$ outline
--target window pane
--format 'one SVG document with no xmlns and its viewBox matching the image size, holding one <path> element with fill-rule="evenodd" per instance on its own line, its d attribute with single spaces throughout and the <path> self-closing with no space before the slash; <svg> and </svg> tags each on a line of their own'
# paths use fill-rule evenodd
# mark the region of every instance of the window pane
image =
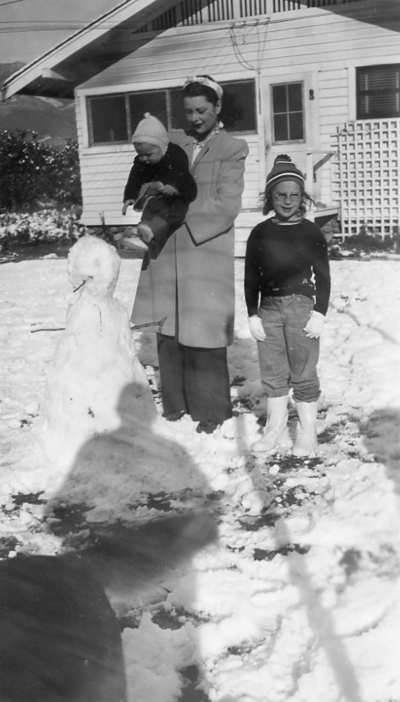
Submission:
<svg viewBox="0 0 400 702">
<path fill-rule="evenodd" d="M 112 97 L 90 98 L 89 102 L 91 113 L 91 137 L 92 143 L 123 142 L 128 140 L 125 100 L 125 96 L 116 96 Z"/>
<path fill-rule="evenodd" d="M 287 92 L 285 84 L 280 86 L 273 86 L 273 98 L 274 112 L 287 112 Z"/>
<path fill-rule="evenodd" d="M 146 111 L 159 119 L 167 129 L 184 129 L 188 126 L 183 107 L 181 86 L 164 90 L 142 91 L 125 95 L 111 96 L 99 98 L 89 98 L 91 122 L 91 143 L 125 142 L 129 140 L 139 121 L 143 119 Z M 257 123 L 255 80 L 224 82 L 223 85 L 236 114 L 236 122 L 232 125 L 225 124 L 227 131 L 256 133 Z M 130 119 L 129 130 L 127 124 L 126 101 L 129 109 Z"/>
<path fill-rule="evenodd" d="M 165 91 L 150 91 L 146 93 L 134 93 L 129 96 L 131 123 L 131 131 L 134 132 L 138 123 L 144 118 L 145 113 L 149 112 L 152 115 L 158 118 L 164 125 L 167 129 L 168 122 L 167 117 L 167 110 L 166 95 Z"/>
<path fill-rule="evenodd" d="M 400 96 L 400 64 L 394 64 L 392 65 L 374 66 L 364 67 L 357 70 L 357 119 L 385 118 L 398 117 L 400 114 L 399 106 Z"/>
<path fill-rule="evenodd" d="M 302 84 L 288 84 L 288 95 L 289 111 L 303 111 L 302 88 Z"/>
<path fill-rule="evenodd" d="M 227 131 L 243 132 L 250 131 L 256 132 L 256 104 L 255 81 L 240 81 L 222 82 L 221 84 L 228 97 L 228 102 L 232 107 L 233 112 L 236 116 L 235 122 L 232 127 L 227 126 Z"/>
<path fill-rule="evenodd" d="M 301 140 L 304 138 L 303 123 L 303 116 L 302 112 L 298 112 L 289 114 L 289 124 L 290 140 Z"/>
<path fill-rule="evenodd" d="M 285 115 L 274 115 L 274 141 L 288 141 L 289 139 L 287 119 L 286 113 Z"/>
<path fill-rule="evenodd" d="M 360 98 L 360 116 L 363 116 L 367 118 L 384 118 L 389 115 L 396 116 L 400 115 L 399 102 L 400 93 L 397 95 L 375 94 L 365 95 Z"/>
<path fill-rule="evenodd" d="M 182 88 L 174 88 L 169 90 L 170 96 L 171 108 L 171 112 L 170 129 L 186 129 L 188 126 L 184 111 L 182 97 Z"/>
<path fill-rule="evenodd" d="M 400 67 L 395 65 L 393 66 L 368 67 L 367 69 L 359 69 L 359 86 L 360 90 L 376 90 L 390 88 L 400 88 L 399 83 Z"/>
<path fill-rule="evenodd" d="M 226 125 L 227 131 L 242 132 L 250 131 L 256 132 L 256 105 L 255 82 L 251 80 L 249 81 L 240 81 L 222 82 L 221 84 L 225 91 L 227 98 L 228 108 L 236 117 L 234 124 L 231 126 Z M 172 110 L 170 129 L 186 129 L 188 125 L 183 108 L 181 88 L 174 88 L 169 90 Z"/>
</svg>

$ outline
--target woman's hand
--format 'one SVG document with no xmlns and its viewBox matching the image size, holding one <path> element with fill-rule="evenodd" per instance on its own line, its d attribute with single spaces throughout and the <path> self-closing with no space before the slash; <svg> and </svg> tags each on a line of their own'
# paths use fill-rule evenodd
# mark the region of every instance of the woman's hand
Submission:
<svg viewBox="0 0 400 702">
<path fill-rule="evenodd" d="M 122 211 L 122 215 L 125 215 L 128 208 L 130 206 L 134 204 L 134 200 L 130 199 L 128 199 L 124 201 Z"/>
<path fill-rule="evenodd" d="M 163 192 L 164 184 L 160 181 L 151 181 L 150 183 L 146 184 L 143 185 L 143 188 L 146 188 L 145 195 L 148 196 L 154 195 L 160 192 Z"/>
<path fill-rule="evenodd" d="M 175 196 L 179 195 L 179 192 L 176 187 L 172 186 L 173 185 L 165 184 L 160 190 L 160 192 L 164 195 L 171 196 Z"/>
<path fill-rule="evenodd" d="M 306 326 L 303 330 L 308 338 L 319 338 L 323 330 L 325 321 L 325 316 L 318 312 L 312 311 L 309 319 Z"/>
<path fill-rule="evenodd" d="M 250 332 L 253 338 L 258 341 L 263 341 L 266 337 L 262 322 L 258 314 L 253 316 L 249 317 L 248 321 L 249 323 Z"/>
</svg>

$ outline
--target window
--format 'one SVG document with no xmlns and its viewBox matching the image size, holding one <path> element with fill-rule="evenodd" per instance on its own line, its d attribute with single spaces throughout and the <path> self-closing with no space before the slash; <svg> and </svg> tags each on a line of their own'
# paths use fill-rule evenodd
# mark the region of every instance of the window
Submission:
<svg viewBox="0 0 400 702">
<path fill-rule="evenodd" d="M 368 119 L 391 118 L 400 116 L 400 64 L 393 65 L 371 66 L 357 69 L 357 119 Z"/>
<path fill-rule="evenodd" d="M 187 124 L 183 108 L 181 96 L 181 87 L 161 90 L 143 91 L 111 96 L 91 97 L 87 98 L 89 122 L 90 145 L 113 143 L 129 143 L 135 128 L 147 111 L 158 118 L 165 125 L 168 130 L 178 130 L 186 128 Z M 256 133 L 256 103 L 255 82 L 251 80 L 223 82 L 221 84 L 239 105 L 241 114 L 231 131 L 243 133 Z"/>
<path fill-rule="evenodd" d="M 129 109 L 129 121 L 130 135 L 134 132 L 138 123 L 142 120 L 145 113 L 147 112 L 156 117 L 166 126 L 168 122 L 168 117 L 166 91 L 153 91 L 151 92 L 135 93 L 128 95 Z"/>
<path fill-rule="evenodd" d="M 273 135 L 273 139 L 274 143 L 305 141 L 304 128 L 303 84 L 299 83 L 293 83 L 277 85 L 272 86 Z"/>
<path fill-rule="evenodd" d="M 108 96 L 104 97 L 92 98 L 90 102 L 90 125 L 91 143 L 117 142 L 126 141 L 128 138 L 125 101 L 124 96 Z"/>
</svg>

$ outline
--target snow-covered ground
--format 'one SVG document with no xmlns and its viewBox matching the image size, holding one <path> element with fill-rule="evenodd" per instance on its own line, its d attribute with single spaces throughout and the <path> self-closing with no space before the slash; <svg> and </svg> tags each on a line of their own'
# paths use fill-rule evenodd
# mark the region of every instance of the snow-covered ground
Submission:
<svg viewBox="0 0 400 702">
<path fill-rule="evenodd" d="M 123 629 L 130 702 L 173 702 L 177 700 L 235 702 L 400 702 L 400 506 L 399 423 L 400 411 L 400 260 L 332 260 L 333 294 L 322 342 L 320 369 L 322 392 L 319 425 L 320 457 L 304 461 L 285 458 L 265 462 L 250 455 L 249 446 L 258 436 L 265 406 L 260 387 L 255 343 L 249 336 L 243 297 L 243 261 L 237 261 L 237 300 L 236 341 L 229 354 L 235 415 L 211 436 L 195 433 L 196 425 L 187 417 L 172 425 L 158 418 L 153 427 L 144 428 L 136 453 L 134 440 L 113 451 L 105 444 L 94 460 L 61 466 L 41 462 L 35 449 L 38 429 L 44 411 L 46 381 L 65 318 L 70 289 L 66 260 L 52 256 L 46 259 L 2 264 L 0 297 L 1 389 L 0 414 L 1 477 L 0 488 L 0 544 L 3 558 L 20 550 L 37 553 L 57 553 L 63 546 L 63 536 L 53 527 L 57 522 L 49 505 L 87 504 L 90 512 L 81 507 L 82 529 L 122 519 L 140 523 L 163 513 L 160 509 L 182 510 L 204 505 L 215 513 L 220 539 L 193 557 L 191 565 L 173 572 L 167 582 L 158 582 L 151 593 L 133 593 L 124 615 L 137 626 Z M 160 413 L 153 331 L 135 332 L 136 345 Z M 115 297 L 130 311 L 141 265 L 139 260 L 123 260 Z M 202 690 L 185 696 L 183 670 L 197 678 Z M 294 411 L 290 423 L 293 432 L 296 421 Z"/>
</svg>

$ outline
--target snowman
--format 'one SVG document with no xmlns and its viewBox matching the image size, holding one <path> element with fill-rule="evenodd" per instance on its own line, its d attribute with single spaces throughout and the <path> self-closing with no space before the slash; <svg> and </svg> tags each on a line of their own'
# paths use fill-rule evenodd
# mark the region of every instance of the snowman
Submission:
<svg viewBox="0 0 400 702">
<path fill-rule="evenodd" d="M 49 373 L 40 433 L 45 456 L 54 465 L 71 465 L 83 444 L 93 437 L 117 430 L 121 423 L 119 408 L 121 395 L 130 406 L 130 415 L 147 426 L 156 420 L 157 414 L 145 372 L 136 354 L 126 310 L 113 296 L 119 275 L 120 259 L 114 247 L 91 235 L 87 235 L 78 240 L 68 255 L 68 275 L 73 291 L 67 312 L 66 327 L 57 347 Z"/>
</svg>

